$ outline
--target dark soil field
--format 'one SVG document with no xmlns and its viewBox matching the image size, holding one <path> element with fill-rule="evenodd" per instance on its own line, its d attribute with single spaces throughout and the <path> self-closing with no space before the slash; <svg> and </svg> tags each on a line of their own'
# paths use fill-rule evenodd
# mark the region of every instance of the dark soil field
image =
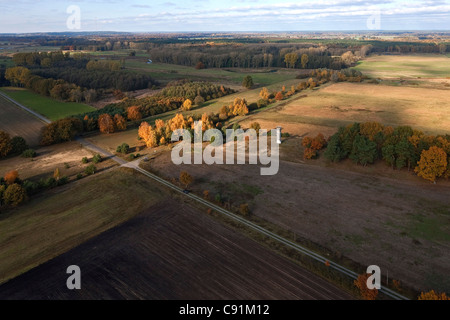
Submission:
<svg viewBox="0 0 450 320">
<path fill-rule="evenodd" d="M 262 299 L 353 299 L 350 295 L 255 242 L 232 230 L 179 200 L 176 202 L 172 199 L 153 206 L 131 220 L 98 236 L 60 256 L 0 286 L 0 299 Z M 81 290 L 67 290 L 66 281 L 69 276 L 66 272 L 67 266 L 76 264 L 81 268 Z"/>
<path fill-rule="evenodd" d="M 1 96 L 0 97 L 0 129 L 10 134 L 11 137 L 18 136 L 22 136 L 27 142 L 31 146 L 35 146 L 39 145 L 39 141 L 40 133 L 42 128 L 45 124 L 27 112 L 21 109 Z"/>
</svg>

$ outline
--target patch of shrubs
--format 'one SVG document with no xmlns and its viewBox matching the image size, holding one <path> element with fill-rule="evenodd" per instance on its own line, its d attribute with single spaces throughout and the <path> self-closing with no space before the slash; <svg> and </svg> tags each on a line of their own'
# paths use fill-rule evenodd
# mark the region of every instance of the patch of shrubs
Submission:
<svg viewBox="0 0 450 320">
<path fill-rule="evenodd" d="M 22 157 L 27 158 L 34 158 L 37 154 L 35 150 L 31 149 L 27 149 L 22 152 Z"/>
<path fill-rule="evenodd" d="M 126 143 L 122 143 L 121 145 L 117 147 L 116 152 L 124 154 L 127 154 L 128 153 L 130 148 L 128 144 Z"/>
</svg>

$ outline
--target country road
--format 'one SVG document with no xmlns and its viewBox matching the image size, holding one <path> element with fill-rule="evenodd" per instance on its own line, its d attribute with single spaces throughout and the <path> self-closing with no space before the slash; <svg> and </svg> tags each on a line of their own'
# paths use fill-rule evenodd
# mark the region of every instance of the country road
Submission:
<svg viewBox="0 0 450 320">
<path fill-rule="evenodd" d="M 113 160 L 122 166 L 132 168 L 155 181 L 209 208 L 262 234 L 311 258 L 321 263 L 330 262 L 330 267 L 346 275 L 352 279 L 356 279 L 358 274 L 353 271 L 346 268 L 304 247 L 299 245 L 263 228 L 256 224 L 249 221 L 244 218 L 210 202 L 192 193 L 185 193 L 183 189 L 139 167 L 138 161 L 128 162 L 120 158 L 98 146 L 80 137 L 75 139 L 85 147 L 93 151 Z M 407 298 L 390 289 L 383 287 L 380 291 L 391 298 L 398 300 L 408 300 Z M 21 108 L 33 114 L 46 123 L 50 123 L 50 121 L 41 115 L 38 115 L 34 112 L 26 107 L 8 97 L 6 98 Z M 306 272 L 310 271 L 304 270 Z"/>
</svg>

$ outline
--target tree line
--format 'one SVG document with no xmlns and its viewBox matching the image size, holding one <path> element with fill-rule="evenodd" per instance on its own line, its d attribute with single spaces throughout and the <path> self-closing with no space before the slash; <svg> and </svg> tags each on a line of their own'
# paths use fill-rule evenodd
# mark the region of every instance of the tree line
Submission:
<svg viewBox="0 0 450 320">
<path fill-rule="evenodd" d="M 324 156 L 331 161 L 336 162 L 349 158 L 357 164 L 361 164 L 365 166 L 373 163 L 378 160 L 384 160 L 386 164 L 394 168 L 400 169 L 404 168 L 413 169 L 417 175 L 434 182 L 441 177 L 450 178 L 450 135 L 442 135 L 434 136 L 425 134 L 408 126 L 401 126 L 394 128 L 390 126 L 385 126 L 376 122 L 367 122 L 365 123 L 357 123 L 339 128 L 337 133 L 330 137 Z"/>
</svg>

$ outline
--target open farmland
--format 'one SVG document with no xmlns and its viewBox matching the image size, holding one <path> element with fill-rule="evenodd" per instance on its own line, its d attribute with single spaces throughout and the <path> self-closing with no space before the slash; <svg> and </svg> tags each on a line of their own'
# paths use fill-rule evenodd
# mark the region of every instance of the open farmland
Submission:
<svg viewBox="0 0 450 320">
<path fill-rule="evenodd" d="M 364 74 L 374 78 L 390 79 L 403 78 L 445 78 L 450 77 L 450 58 L 444 55 L 384 55 L 380 56 L 372 56 L 360 62 L 356 68 Z"/>
<path fill-rule="evenodd" d="M 275 176 L 261 176 L 258 165 L 173 165 L 169 152 L 159 154 L 145 166 L 153 172 L 170 180 L 179 176 L 180 171 L 187 170 L 196 180 L 190 188 L 200 196 L 207 189 L 212 199 L 218 194 L 224 203 L 237 207 L 244 203 L 249 204 L 250 211 L 256 216 L 296 234 L 300 238 L 331 251 L 331 260 L 346 257 L 364 266 L 375 264 L 381 267 L 384 277 L 388 271 L 390 279 L 395 279 L 416 289 L 435 289 L 445 291 L 450 289 L 448 278 L 450 262 L 449 214 L 450 210 L 450 185 L 444 181 L 435 186 L 417 177 L 411 180 L 374 175 L 371 167 L 364 168 L 359 172 L 281 161 L 279 173 Z"/>
<path fill-rule="evenodd" d="M 8 87 L 6 88 L 1 88 L 0 90 L 18 102 L 43 115 L 53 121 L 73 115 L 79 114 L 95 110 L 94 108 L 84 104 L 72 102 L 62 102 L 37 94 L 25 89 L 19 88 Z"/>
<path fill-rule="evenodd" d="M 18 136 L 22 136 L 30 146 L 37 146 L 39 143 L 41 129 L 43 128 L 45 124 L 37 118 L 6 99 L 2 96 L 0 96 L 0 129 L 10 134 L 11 137 Z"/>
<path fill-rule="evenodd" d="M 262 127 L 273 128 L 279 125 L 283 127 L 285 132 L 298 135 L 323 133 L 328 135 L 334 133 L 339 126 L 345 125 L 355 122 L 377 121 L 386 125 L 398 126 L 407 125 L 430 134 L 444 134 L 449 133 L 450 123 L 449 109 L 450 105 L 448 98 L 450 90 L 443 90 L 424 88 L 398 87 L 371 84 L 337 83 L 309 92 L 307 96 L 293 101 L 280 107 L 270 108 L 246 118 L 244 124 L 246 125 L 254 121 L 259 121 Z"/>
<path fill-rule="evenodd" d="M 187 204 L 172 199 L 164 201 L 145 210 L 141 214 L 116 228 L 110 230 L 72 250 L 7 283 L 0 287 L 0 299 L 178 299 L 352 299 L 349 294 L 331 285 L 321 278 L 301 268 L 287 259 L 275 254 L 262 246 L 221 224 Z M 75 261 L 82 271 L 82 290 L 67 290 L 64 270 Z"/>
<path fill-rule="evenodd" d="M 120 169 L 97 174 L 35 196 L 23 206 L 0 215 L 0 283 L 4 282 L 65 252 L 93 237 L 129 219 L 146 208 L 164 199 L 168 195 L 167 191 L 156 185 L 140 174 L 124 169 Z"/>
</svg>

